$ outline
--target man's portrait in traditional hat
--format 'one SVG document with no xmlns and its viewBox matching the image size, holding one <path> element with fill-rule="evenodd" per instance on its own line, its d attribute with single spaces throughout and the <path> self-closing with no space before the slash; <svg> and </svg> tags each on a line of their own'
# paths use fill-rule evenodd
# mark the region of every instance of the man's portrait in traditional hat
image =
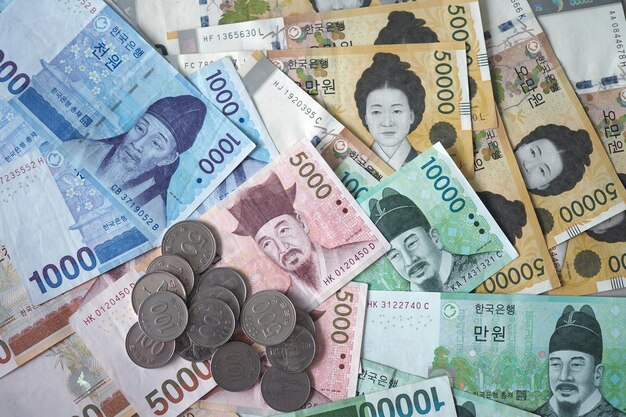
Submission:
<svg viewBox="0 0 626 417">
<path fill-rule="evenodd" d="M 443 241 L 437 229 L 433 228 L 424 214 L 414 201 L 391 188 L 385 188 L 382 193 L 382 200 L 371 199 L 369 203 L 371 219 L 391 245 L 391 249 L 386 255 L 399 275 L 409 282 L 411 291 L 443 292 L 455 290 L 473 275 L 469 276 L 471 271 L 487 259 L 496 255 L 492 252 L 481 253 L 470 255 L 463 255 L 451 253 L 444 248 Z"/>
<path fill-rule="evenodd" d="M 626 417 L 626 414 L 613 407 L 603 396 L 599 389 L 604 374 L 603 357 L 603 341 L 601 328 L 593 310 L 589 305 L 584 305 L 578 312 L 571 306 L 566 307 L 557 322 L 549 343 L 549 379 L 552 396 L 550 400 L 533 413 L 545 417 Z"/>
<path fill-rule="evenodd" d="M 77 140 L 65 142 L 67 149 L 80 159 L 88 161 L 96 168 L 96 174 L 107 181 L 120 187 L 125 194 L 147 213 L 153 217 L 156 224 L 166 227 L 166 202 L 169 183 L 179 164 L 180 155 L 192 147 L 204 123 L 207 108 L 201 100 L 193 96 L 182 96 L 161 98 L 153 103 L 128 131 L 117 136 L 105 139 Z"/>
<path fill-rule="evenodd" d="M 324 281 L 328 274 L 332 273 L 358 251 L 363 247 L 363 242 L 350 243 L 331 248 L 327 248 L 313 241 L 309 235 L 311 226 L 305 215 L 293 205 L 298 191 L 295 183 L 286 190 L 275 172 L 270 171 L 269 177 L 262 183 L 243 190 L 229 211 L 239 223 L 233 234 L 251 237 L 271 261 L 290 275 L 292 284 L 289 290 L 290 294 L 298 298 L 309 296 L 325 286 Z"/>
<path fill-rule="evenodd" d="M 460 417 L 477 417 L 475 406 L 471 401 L 466 401 L 464 404 L 460 405 L 457 404 L 455 407 L 456 407 L 457 416 Z"/>
</svg>

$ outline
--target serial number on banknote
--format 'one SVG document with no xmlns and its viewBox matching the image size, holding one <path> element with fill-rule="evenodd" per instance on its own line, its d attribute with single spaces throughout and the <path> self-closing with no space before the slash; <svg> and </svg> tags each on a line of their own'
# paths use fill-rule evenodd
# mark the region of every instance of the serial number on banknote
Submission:
<svg viewBox="0 0 626 417">
<path fill-rule="evenodd" d="M 219 33 L 214 35 L 212 34 L 208 35 L 208 42 L 215 40 L 219 41 L 237 39 L 241 39 L 255 37 L 259 36 L 264 37 L 266 36 L 261 29 L 252 28 L 254 29 L 250 29 L 235 31 Z"/>
<path fill-rule="evenodd" d="M 473 268 L 466 274 L 464 276 L 462 280 L 463 282 L 460 280 L 452 285 L 450 287 L 452 291 L 456 291 L 461 288 L 467 281 L 476 276 L 494 263 L 495 263 L 496 259 L 502 258 L 503 254 L 501 251 L 496 251 L 494 256 L 493 254 L 488 258 L 481 262 Z"/>
<path fill-rule="evenodd" d="M 83 318 L 83 322 L 88 325 L 96 321 L 97 317 L 101 317 L 114 307 L 117 303 L 123 300 L 126 296 L 130 296 L 135 283 L 131 283 L 122 289 L 108 300 L 104 302 L 101 306 L 97 307 L 93 313 L 89 313 Z"/>
<path fill-rule="evenodd" d="M 358 250 L 354 256 L 352 256 L 334 271 L 335 276 L 338 278 L 340 277 L 349 270 L 353 267 L 356 266 L 359 261 L 367 255 L 368 255 L 370 250 L 376 250 L 376 243 L 371 242 L 361 248 L 363 249 Z M 327 279 L 328 280 L 324 282 L 329 282 L 335 278 L 332 278 L 332 274 L 328 274 Z"/>
<path fill-rule="evenodd" d="M 116 184 L 114 184 L 110 187 L 114 194 L 119 196 L 120 200 L 129 206 L 129 207 L 139 218 L 145 222 L 147 226 L 152 225 L 152 230 L 155 231 L 159 229 L 159 224 L 155 222 L 153 218 L 143 209 L 126 193 Z"/>
<path fill-rule="evenodd" d="M 321 116 L 317 116 L 316 112 L 310 107 L 300 98 L 283 85 L 278 81 L 274 81 L 273 85 L 278 91 L 282 91 L 284 96 L 302 112 L 306 115 L 311 119 L 315 119 L 315 123 L 318 125 L 322 123 L 323 118 Z"/>
<path fill-rule="evenodd" d="M 90 14 L 94 14 L 97 12 L 97 8 L 93 6 L 95 6 L 91 1 L 83 0 L 76 0 L 76 3 L 81 6 L 88 10 Z"/>
<path fill-rule="evenodd" d="M 12 180 L 17 178 L 21 175 L 26 173 L 36 168 L 45 164 L 43 158 L 40 158 L 36 161 L 31 161 L 25 164 L 6 174 L 0 176 L 0 184 L 6 184 Z"/>
<path fill-rule="evenodd" d="M 411 301 L 413 302 L 405 301 L 395 301 L 377 300 L 372 301 L 368 301 L 368 308 L 392 309 L 403 310 L 430 310 L 430 302 Z"/>
</svg>

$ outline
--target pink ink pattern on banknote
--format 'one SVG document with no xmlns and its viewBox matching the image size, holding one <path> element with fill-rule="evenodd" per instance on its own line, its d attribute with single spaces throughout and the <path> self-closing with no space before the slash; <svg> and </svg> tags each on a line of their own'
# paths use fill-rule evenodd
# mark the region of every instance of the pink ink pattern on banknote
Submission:
<svg viewBox="0 0 626 417">
<path fill-rule="evenodd" d="M 246 277 L 252 293 L 266 289 L 275 289 L 286 293 L 297 307 L 310 311 L 348 282 L 385 252 L 388 244 L 358 206 L 314 148 L 302 141 L 249 181 L 248 185 L 229 196 L 223 204 L 208 211 L 199 220 L 207 223 L 216 236 L 221 257 L 217 265 L 235 268 Z"/>
</svg>

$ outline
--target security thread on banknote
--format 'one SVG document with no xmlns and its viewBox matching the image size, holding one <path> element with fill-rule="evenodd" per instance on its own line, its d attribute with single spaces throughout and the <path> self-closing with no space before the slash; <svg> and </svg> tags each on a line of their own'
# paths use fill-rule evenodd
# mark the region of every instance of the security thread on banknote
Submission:
<svg viewBox="0 0 626 417">
<path fill-rule="evenodd" d="M 562 287 L 550 293 L 557 295 L 583 295 L 626 287 L 626 213 L 622 212 L 601 223 L 569 241 L 561 271 Z M 591 93 L 579 94 L 581 101 L 591 120 L 617 172 L 622 184 L 626 184 L 626 154 L 625 150 L 626 100 L 626 88 L 618 88 Z"/>
<path fill-rule="evenodd" d="M 473 129 L 484 129 L 496 127 L 495 105 L 491 83 L 482 24 L 478 1 L 474 0 L 455 0 L 449 1 L 428 0 L 336 11 L 285 17 L 288 48 L 333 47 L 376 45 L 407 44 L 464 41 L 467 54 L 470 99 Z"/>
<path fill-rule="evenodd" d="M 517 293 L 521 292 L 538 294 L 560 286 L 560 282 L 541 231 L 540 226 L 503 125 L 501 121 L 496 129 L 481 130 L 474 133 L 475 153 L 474 167 L 475 171 L 474 177 L 468 180 L 479 197 L 489 210 L 509 241 L 514 245 L 520 256 L 488 279 L 476 288 L 476 292 L 499 293 Z"/>
<path fill-rule="evenodd" d="M 372 46 L 359 46 L 347 48 L 316 48 L 275 51 L 268 51 L 268 58 L 319 102 L 344 125 L 369 146 L 385 162 L 392 168 L 398 169 L 438 141 L 443 145 L 466 176 L 471 177 L 473 173 L 473 156 L 471 138 L 471 120 L 465 48 L 463 43 L 440 42 L 432 44 Z"/>
<path fill-rule="evenodd" d="M 538 215 L 548 246 L 552 247 L 573 237 L 626 209 L 626 191 L 620 181 L 593 127 L 578 100 L 566 76 L 543 33 L 531 15 L 532 22 L 524 22 L 530 29 L 517 30 L 523 23 L 503 25 L 491 29 L 491 38 L 488 45 L 494 81 L 495 97 L 524 180 Z M 502 30 L 499 34 L 493 31 Z"/>
</svg>

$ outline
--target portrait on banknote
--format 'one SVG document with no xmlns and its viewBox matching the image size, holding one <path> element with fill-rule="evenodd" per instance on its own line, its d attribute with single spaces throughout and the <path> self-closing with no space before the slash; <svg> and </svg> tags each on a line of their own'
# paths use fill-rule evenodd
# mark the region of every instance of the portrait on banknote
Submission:
<svg viewBox="0 0 626 417">
<path fill-rule="evenodd" d="M 404 44 L 429 43 L 440 42 L 438 35 L 428 24 L 424 19 L 415 16 L 413 12 L 402 10 L 397 10 L 389 13 L 387 25 L 380 30 L 374 44 L 379 45 Z M 469 90 L 471 100 L 475 97 L 477 90 L 477 84 L 474 78 L 468 74 Z"/>
<path fill-rule="evenodd" d="M 381 29 L 374 43 L 376 45 L 419 43 L 426 43 L 439 42 L 438 36 L 431 28 L 427 26 L 427 22 L 421 18 L 416 18 L 414 13 L 407 11 L 391 11 L 388 16 L 388 22 L 386 26 Z"/>
<path fill-rule="evenodd" d="M 162 98 L 151 104 L 143 114 L 128 131 L 114 137 L 104 139 L 98 138 L 82 140 L 73 140 L 65 142 L 67 149 L 75 155 L 81 154 L 90 160 L 96 168 L 96 173 L 109 182 L 118 186 L 139 205 L 160 217 L 155 219 L 160 224 L 166 224 L 166 208 L 167 192 L 171 178 L 178 168 L 180 155 L 191 148 L 203 125 L 207 109 L 205 104 L 199 99 L 190 95 Z"/>
<path fill-rule="evenodd" d="M 403 279 L 409 282 L 411 291 L 443 292 L 447 288 L 453 287 L 457 283 L 463 281 L 468 274 L 482 262 L 494 254 L 490 252 L 467 255 L 462 255 L 449 252 L 444 246 L 439 231 L 433 227 L 416 202 L 389 187 L 384 189 L 380 200 L 373 199 L 369 201 L 371 219 L 391 245 L 391 249 L 386 255 L 394 268 Z"/>
<path fill-rule="evenodd" d="M 271 171 L 266 181 L 242 191 L 232 206 L 228 210 L 237 221 L 237 228 L 233 233 L 240 236 L 247 236 L 253 239 L 264 254 L 274 263 L 290 275 L 291 283 L 287 293 L 303 298 L 309 296 L 324 287 L 323 281 L 329 271 L 333 271 L 344 263 L 345 259 L 362 247 L 363 242 L 352 242 L 329 248 L 319 244 L 311 237 L 309 219 L 304 215 L 305 209 L 294 206 L 298 190 L 295 184 L 285 187 L 275 172 Z"/>
<path fill-rule="evenodd" d="M 369 7 L 371 3 L 371 0 L 309 0 L 313 8 L 316 12 L 325 12 L 341 10 L 348 9 L 353 9 L 363 7 Z"/>
<path fill-rule="evenodd" d="M 549 341 L 548 372 L 550 389 L 553 395 L 548 401 L 534 412 L 543 417 L 564 417 L 569 416 L 602 417 L 626 417 L 626 414 L 613 407 L 604 397 L 599 389 L 605 371 L 603 363 L 603 338 L 601 326 L 591 306 L 585 305 L 577 312 L 570 304 L 563 311 L 556 323 L 555 329 Z"/>
<path fill-rule="evenodd" d="M 415 130 L 421 121 L 425 107 L 425 90 L 422 85 L 420 77 L 414 72 L 410 70 L 410 64 L 402 61 L 398 55 L 387 53 L 378 53 L 374 55 L 372 65 L 364 71 L 356 84 L 354 96 L 359 116 L 364 126 L 374 138 L 373 152 L 396 170 L 416 157 L 419 153 L 410 145 L 407 135 Z"/>
<path fill-rule="evenodd" d="M 583 177 L 586 167 L 590 165 L 590 156 L 593 150 L 591 140 L 587 131 L 582 129 L 574 131 L 565 126 L 552 124 L 538 127 L 525 136 L 514 149 L 514 153 L 517 160 L 528 191 L 541 196 L 552 196 L 561 194 L 574 188 Z"/>
<path fill-rule="evenodd" d="M 485 205 L 503 231 L 506 236 L 511 243 L 515 244 L 516 239 L 522 238 L 523 228 L 527 223 L 527 214 L 523 203 L 519 200 L 510 201 L 500 194 L 487 191 L 478 191 L 477 195 Z"/>
</svg>

